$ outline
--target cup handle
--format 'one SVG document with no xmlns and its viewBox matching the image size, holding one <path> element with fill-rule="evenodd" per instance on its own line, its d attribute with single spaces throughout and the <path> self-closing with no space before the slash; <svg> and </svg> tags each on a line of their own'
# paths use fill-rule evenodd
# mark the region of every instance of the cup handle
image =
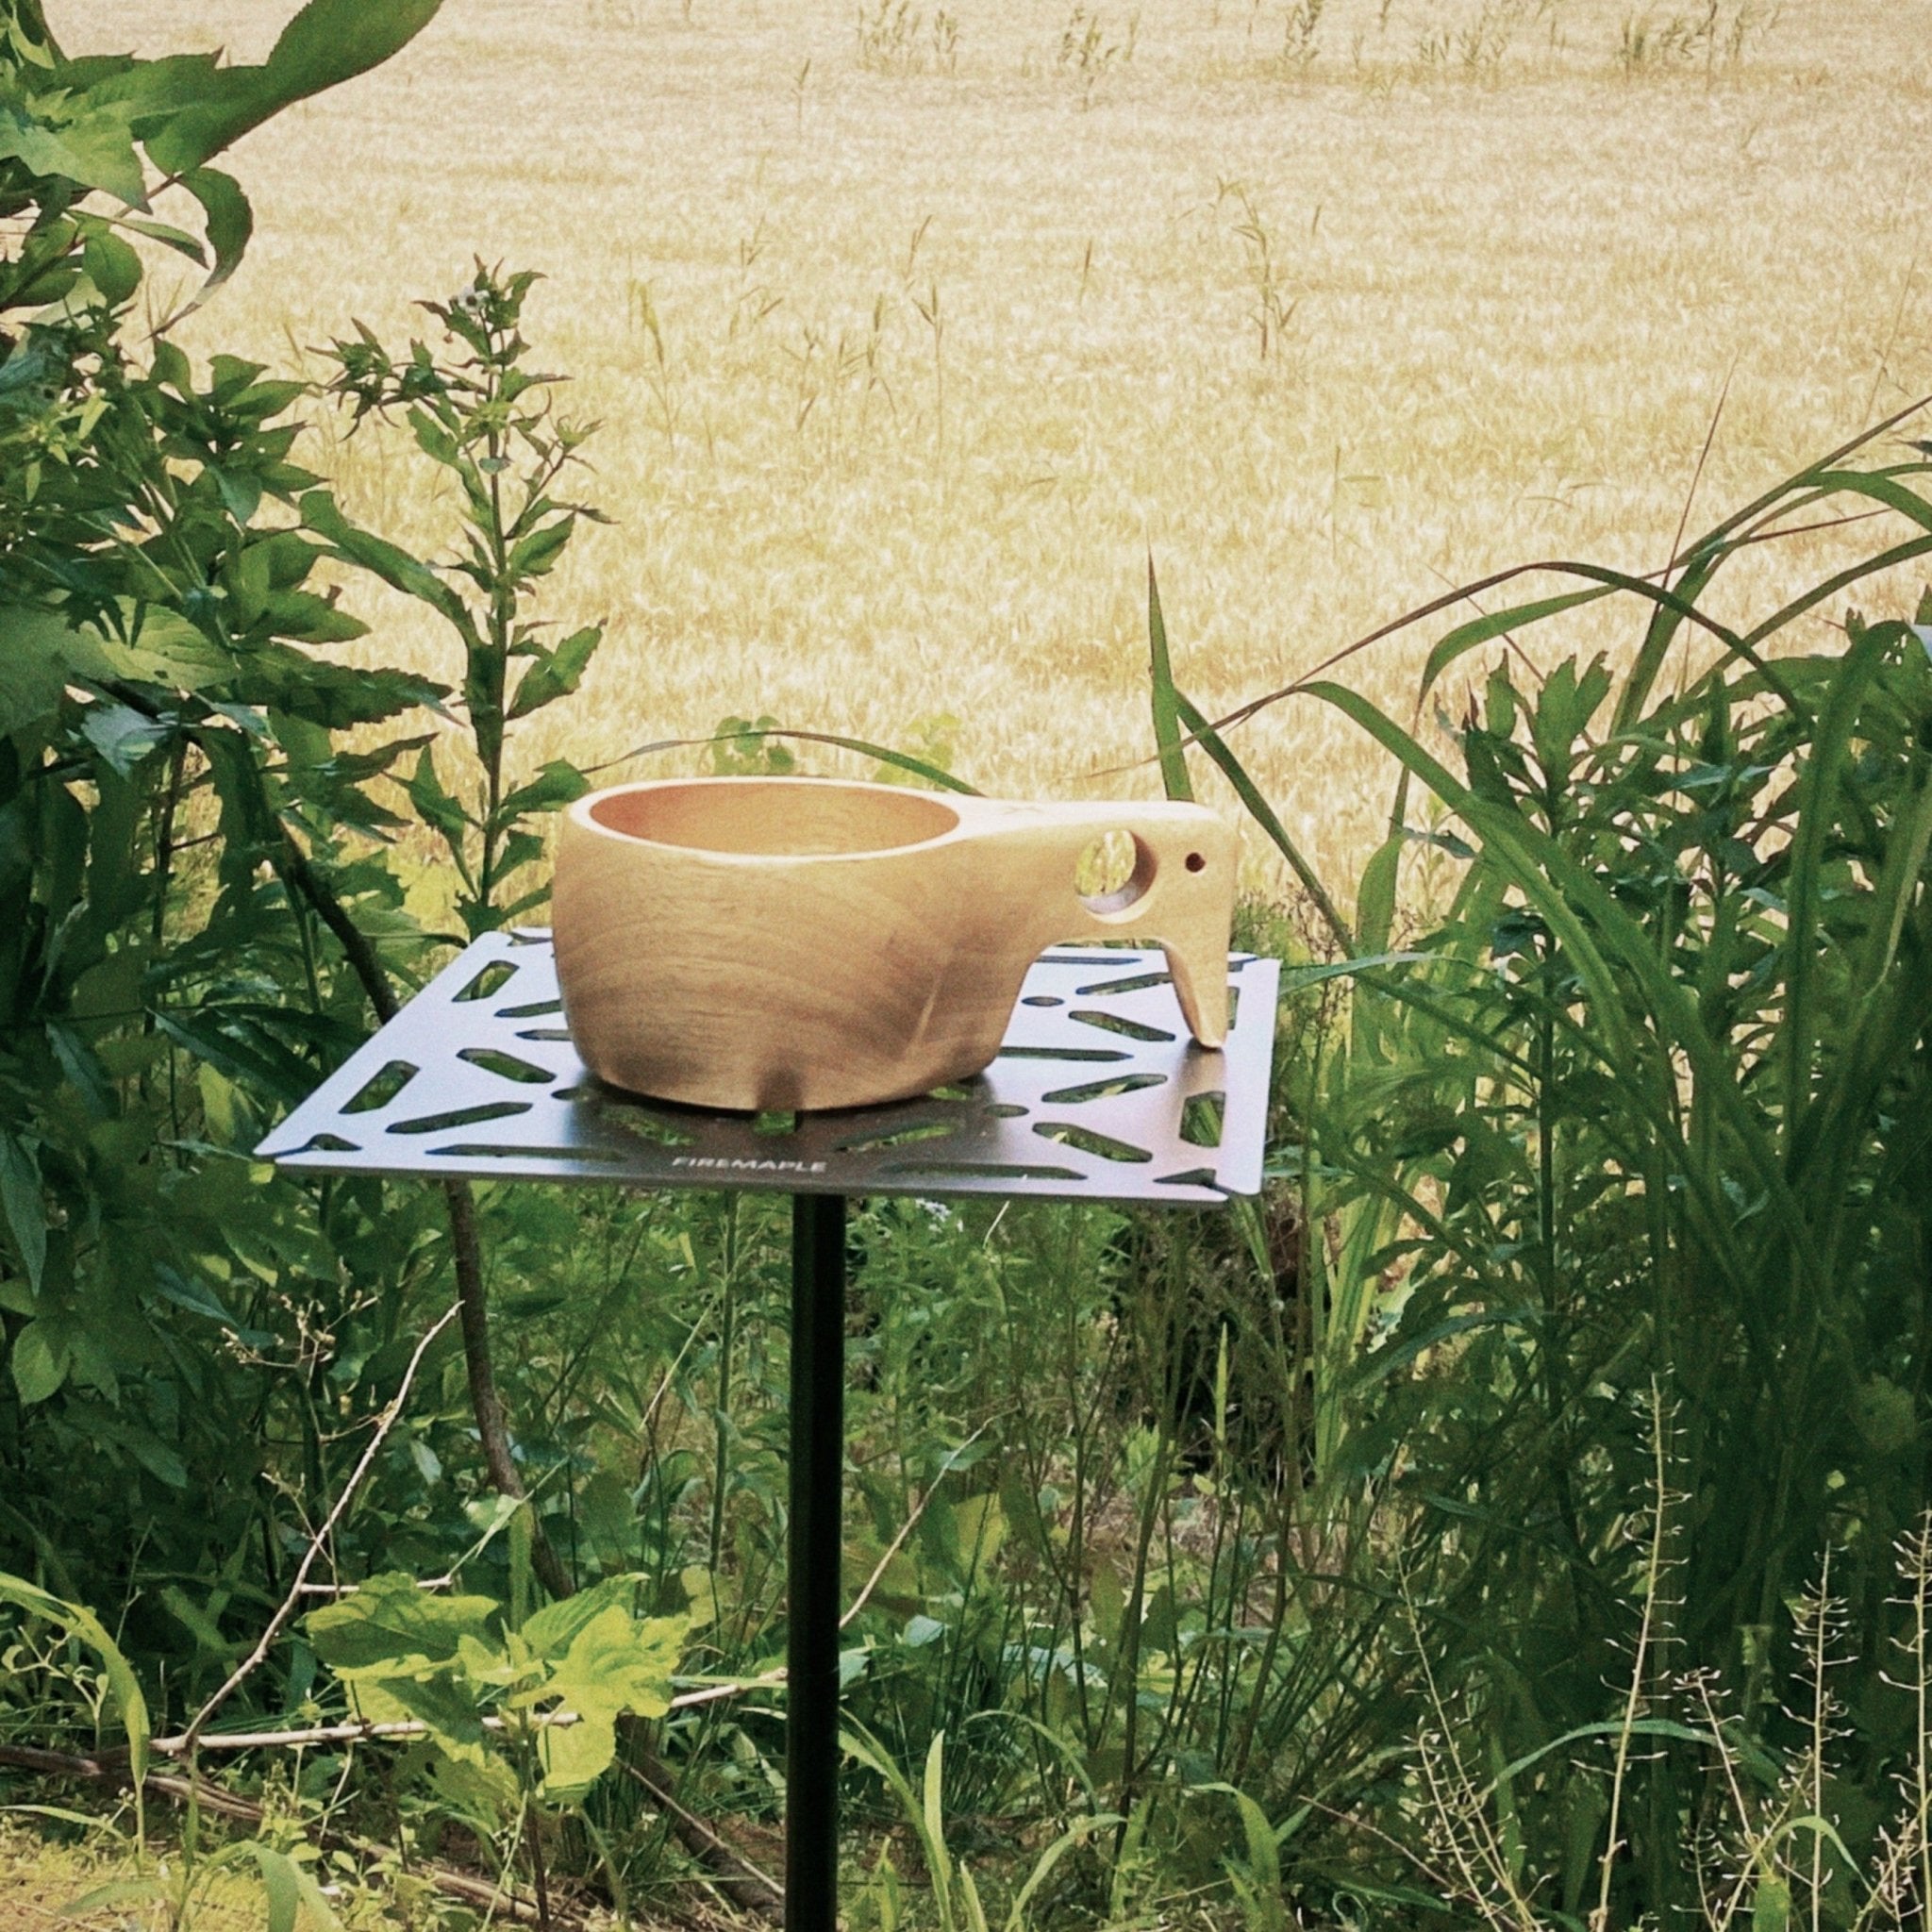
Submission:
<svg viewBox="0 0 1932 1932">
<path fill-rule="evenodd" d="M 1236 834 L 1218 815 L 1197 805 L 1124 803 L 1059 808 L 1055 812 L 1056 870 L 1065 882 L 1063 905 L 1056 909 L 1056 939 L 1145 937 L 1161 944 L 1184 1016 L 1195 1040 L 1208 1048 L 1221 1046 L 1227 1032 L 1227 961 L 1239 843 Z M 1074 873 L 1083 851 L 1096 839 L 1113 831 L 1126 831 L 1134 841 L 1135 865 L 1126 882 L 1110 893 L 1089 897 L 1074 889 Z"/>
</svg>

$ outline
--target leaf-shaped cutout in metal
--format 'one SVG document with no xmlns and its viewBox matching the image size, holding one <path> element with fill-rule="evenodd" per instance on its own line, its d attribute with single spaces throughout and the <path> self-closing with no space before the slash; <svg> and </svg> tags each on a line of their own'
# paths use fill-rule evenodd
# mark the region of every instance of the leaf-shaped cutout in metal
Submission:
<svg viewBox="0 0 1932 1932">
<path fill-rule="evenodd" d="M 1144 974 L 1122 979 L 1099 982 L 1076 988 L 1076 993 L 1081 997 L 1112 996 L 1146 990 L 1172 983 L 1171 974 L 1163 972 Z"/>
<path fill-rule="evenodd" d="M 1179 1132 L 1181 1140 L 1191 1145 L 1210 1149 L 1219 1148 L 1222 1140 L 1225 1095 L 1217 1091 L 1191 1096 L 1184 1103 Z"/>
<path fill-rule="evenodd" d="M 558 1077 L 554 1072 L 493 1047 L 474 1046 L 459 1050 L 457 1057 L 463 1061 L 504 1078 L 522 1084 L 551 1084 Z"/>
<path fill-rule="evenodd" d="M 486 1158 L 510 1160 L 553 1160 L 562 1163 L 592 1162 L 613 1164 L 622 1162 L 625 1157 L 621 1150 L 576 1145 L 566 1148 L 536 1146 L 459 1142 L 428 1149 L 433 1157 L 441 1158 Z"/>
<path fill-rule="evenodd" d="M 698 1136 L 661 1115 L 641 1107 L 618 1104 L 606 1107 L 598 1111 L 600 1120 L 636 1136 L 666 1147 L 676 1148 L 695 1145 Z"/>
<path fill-rule="evenodd" d="M 1131 1056 L 1124 1051 L 1094 1048 L 1074 1048 L 1009 1046 L 1000 1048 L 999 1058 L 1007 1059 L 1039 1059 L 1058 1061 L 1098 1062 L 1116 1062 L 1127 1060 Z"/>
<path fill-rule="evenodd" d="M 1051 1091 L 1041 1096 L 1045 1104 L 1073 1106 L 1093 1102 L 1166 1084 L 1169 1076 L 1158 1073 L 1137 1073 Z"/>
<path fill-rule="evenodd" d="M 887 1175 L 941 1179 L 952 1176 L 966 1176 L 990 1179 L 1022 1179 L 1075 1181 L 1087 1178 L 1073 1170 L 1053 1166 L 983 1162 L 929 1160 L 891 1164 L 881 1171 Z"/>
<path fill-rule="evenodd" d="M 1112 1161 L 1137 1163 L 1149 1162 L 1153 1158 L 1150 1152 L 1074 1123 L 1041 1122 L 1035 1124 L 1033 1131 L 1042 1137 Z"/>
<path fill-rule="evenodd" d="M 1093 1009 L 1075 1009 L 1068 1016 L 1073 1020 L 1143 1042 L 1154 1043 L 1172 1042 L 1177 1037 L 1173 1031 L 1158 1027 L 1113 1013 Z"/>
<path fill-rule="evenodd" d="M 496 960 L 486 965 L 453 997 L 459 1002 L 475 1002 L 492 997 L 520 969 L 508 961 Z"/>
<path fill-rule="evenodd" d="M 375 1111 L 389 1105 L 421 1071 L 412 1062 L 392 1058 L 384 1064 L 340 1109 L 343 1115 Z"/>
<path fill-rule="evenodd" d="M 929 1122 L 895 1127 L 889 1127 L 868 1134 L 861 1134 L 838 1142 L 837 1151 L 854 1153 L 950 1138 L 958 1132 L 958 1122 Z"/>
<path fill-rule="evenodd" d="M 527 1102 L 504 1101 L 478 1105 L 441 1112 L 391 1124 L 386 1131 L 391 1134 L 415 1135 L 427 1134 L 497 1119 L 508 1118 L 529 1112 L 532 1105 Z"/>
</svg>

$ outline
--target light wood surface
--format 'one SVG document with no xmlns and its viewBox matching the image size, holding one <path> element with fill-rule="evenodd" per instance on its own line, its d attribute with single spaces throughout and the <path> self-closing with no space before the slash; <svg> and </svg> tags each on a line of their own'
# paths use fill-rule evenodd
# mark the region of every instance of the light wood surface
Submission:
<svg viewBox="0 0 1932 1932">
<path fill-rule="evenodd" d="M 582 1059 L 600 1077 L 631 1091 L 708 1108 L 801 1110 L 858 1106 L 908 1097 L 980 1071 L 996 1054 L 1027 966 L 1050 944 L 1107 938 L 1161 944 L 1188 1025 L 1201 1044 L 1220 1046 L 1227 1028 L 1227 956 L 1238 849 L 1235 832 L 1208 809 L 1174 803 L 1024 804 L 808 778 L 721 778 L 646 782 L 585 796 L 567 810 L 558 844 L 553 911 L 557 963 L 567 1019 Z M 1093 840 L 1119 830 L 1132 835 L 1136 863 L 1129 882 L 1108 898 L 1082 898 L 1074 881 L 1080 857 Z"/>
</svg>

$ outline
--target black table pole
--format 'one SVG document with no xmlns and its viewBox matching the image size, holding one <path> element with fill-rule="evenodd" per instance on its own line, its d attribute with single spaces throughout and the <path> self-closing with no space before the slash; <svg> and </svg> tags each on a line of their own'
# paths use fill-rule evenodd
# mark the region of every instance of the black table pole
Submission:
<svg viewBox="0 0 1932 1932">
<path fill-rule="evenodd" d="M 793 1196 L 786 1794 L 786 1932 L 835 1932 L 838 1879 L 839 1658 L 842 1549 L 843 1349 L 845 1308 L 845 1199 L 838 1195 Z"/>
</svg>

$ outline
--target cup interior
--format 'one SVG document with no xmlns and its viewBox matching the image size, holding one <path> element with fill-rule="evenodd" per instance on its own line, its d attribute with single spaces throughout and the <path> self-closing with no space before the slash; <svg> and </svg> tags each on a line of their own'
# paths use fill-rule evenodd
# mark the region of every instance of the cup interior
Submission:
<svg viewBox="0 0 1932 1932">
<path fill-rule="evenodd" d="M 786 857 L 860 855 L 921 843 L 955 829 L 959 814 L 936 797 L 890 788 L 816 780 L 747 778 L 694 781 L 615 792 L 591 805 L 590 817 L 608 831 L 653 842 L 731 855 Z"/>
</svg>

